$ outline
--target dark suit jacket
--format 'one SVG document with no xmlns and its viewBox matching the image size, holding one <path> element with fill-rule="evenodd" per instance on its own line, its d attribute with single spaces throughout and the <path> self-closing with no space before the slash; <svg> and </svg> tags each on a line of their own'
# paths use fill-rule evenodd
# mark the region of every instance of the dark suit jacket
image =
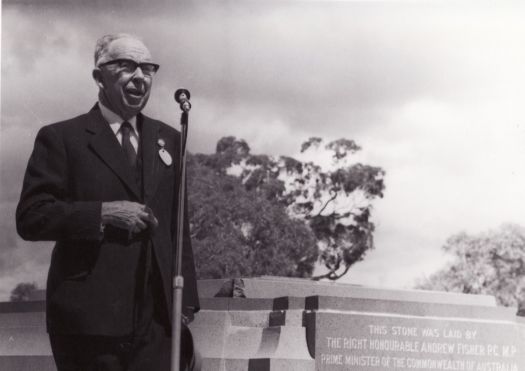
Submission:
<svg viewBox="0 0 525 371">
<path fill-rule="evenodd" d="M 140 114 L 137 118 L 142 123 L 141 144 L 143 163 L 143 198 L 137 186 L 136 179 L 112 130 L 96 105 L 90 112 L 72 119 L 43 127 L 38 133 L 25 176 L 21 197 L 17 210 L 17 229 L 22 238 L 29 240 L 48 240 L 57 241 L 52 256 L 47 285 L 47 328 L 50 333 L 120 336 L 129 334 L 133 328 L 137 281 L 141 267 L 140 261 L 145 239 L 152 248 L 161 274 L 165 296 L 171 305 L 172 259 L 176 238 L 176 212 L 178 185 L 175 180 L 178 170 L 179 132 L 163 123 Z M 128 240 L 127 234 L 109 226 L 101 233 L 101 202 L 116 200 L 143 202 L 152 209 L 159 222 L 158 228 Z M 183 256 L 183 273 L 185 280 L 183 307 L 199 307 L 196 287 L 195 270 L 189 235 L 188 219 L 186 217 Z M 158 156 L 160 138 L 174 161 L 168 167 Z"/>
</svg>

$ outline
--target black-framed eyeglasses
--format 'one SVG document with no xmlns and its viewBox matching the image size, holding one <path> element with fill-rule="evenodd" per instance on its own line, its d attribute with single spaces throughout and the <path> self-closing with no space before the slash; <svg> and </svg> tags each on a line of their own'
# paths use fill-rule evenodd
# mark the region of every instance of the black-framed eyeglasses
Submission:
<svg viewBox="0 0 525 371">
<path fill-rule="evenodd" d="M 143 74 L 149 76 L 153 76 L 158 70 L 160 66 L 157 64 L 149 62 L 138 63 L 130 59 L 116 59 L 100 64 L 99 67 L 102 67 L 110 65 L 116 65 L 118 70 L 117 72 L 134 73 L 139 66 L 143 73 Z"/>
</svg>

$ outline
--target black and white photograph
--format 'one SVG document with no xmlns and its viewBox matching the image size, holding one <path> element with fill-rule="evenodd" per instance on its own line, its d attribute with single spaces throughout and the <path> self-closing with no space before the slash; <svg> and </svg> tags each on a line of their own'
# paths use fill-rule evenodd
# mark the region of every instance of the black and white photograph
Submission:
<svg viewBox="0 0 525 371">
<path fill-rule="evenodd" d="M 0 370 L 13 371 L 285 371 L 394 370 L 516 371 L 525 369 L 525 213 L 525 4 L 519 1 L 412 0 L 3 0 L 1 4 L 0 222 Z"/>
</svg>

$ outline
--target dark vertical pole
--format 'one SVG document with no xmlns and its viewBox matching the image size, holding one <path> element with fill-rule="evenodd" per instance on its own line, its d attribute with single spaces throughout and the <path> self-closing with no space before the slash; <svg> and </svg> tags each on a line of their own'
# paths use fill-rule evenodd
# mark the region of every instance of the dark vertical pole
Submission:
<svg viewBox="0 0 525 371">
<path fill-rule="evenodd" d="M 185 195 L 186 181 L 186 147 L 188 120 L 188 113 L 191 108 L 189 101 L 189 92 L 179 88 L 175 94 L 175 99 L 180 105 L 182 112 L 180 121 L 181 125 L 179 165 L 179 180 L 178 199 L 177 222 L 177 236 L 173 266 L 174 267 L 172 288 L 173 292 L 172 315 L 172 338 L 171 371 L 179 371 L 180 367 L 180 359 L 182 323 L 182 305 L 184 282 L 182 274 L 182 260 L 184 225 Z"/>
</svg>

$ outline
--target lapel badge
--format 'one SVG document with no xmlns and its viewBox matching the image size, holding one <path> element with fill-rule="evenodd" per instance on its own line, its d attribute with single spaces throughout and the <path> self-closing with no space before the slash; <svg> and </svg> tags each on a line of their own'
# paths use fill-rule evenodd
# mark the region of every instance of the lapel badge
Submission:
<svg viewBox="0 0 525 371">
<path fill-rule="evenodd" d="M 161 147 L 159 150 L 159 156 L 166 166 L 171 166 L 172 162 L 172 158 L 168 151 L 167 152 L 164 148 L 166 143 L 165 143 L 164 139 L 160 138 L 159 138 L 157 142 L 157 144 Z"/>
</svg>

